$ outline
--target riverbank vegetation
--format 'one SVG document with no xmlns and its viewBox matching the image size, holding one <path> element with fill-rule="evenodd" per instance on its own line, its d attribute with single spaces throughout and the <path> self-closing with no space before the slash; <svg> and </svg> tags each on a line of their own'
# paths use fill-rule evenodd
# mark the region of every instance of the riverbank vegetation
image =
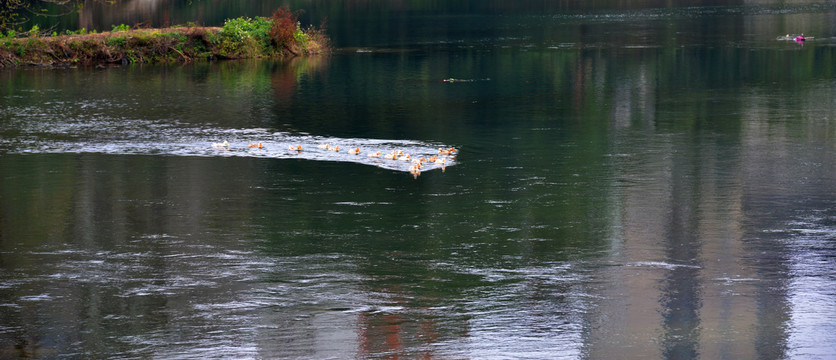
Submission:
<svg viewBox="0 0 836 360">
<path fill-rule="evenodd" d="M 59 66 L 146 63 L 180 63 L 221 59 L 264 58 L 285 58 L 297 56 L 322 54 L 329 51 L 329 40 L 322 25 L 318 28 L 311 26 L 303 28 L 299 22 L 296 13 L 286 8 L 278 8 L 271 17 L 239 18 L 227 20 L 222 27 L 202 27 L 191 24 L 160 29 L 132 29 L 126 25 L 114 25 L 111 32 L 88 32 L 84 29 L 63 33 L 41 34 L 37 26 L 24 33 L 9 31 L 0 34 L 0 68 L 26 65 Z"/>
</svg>

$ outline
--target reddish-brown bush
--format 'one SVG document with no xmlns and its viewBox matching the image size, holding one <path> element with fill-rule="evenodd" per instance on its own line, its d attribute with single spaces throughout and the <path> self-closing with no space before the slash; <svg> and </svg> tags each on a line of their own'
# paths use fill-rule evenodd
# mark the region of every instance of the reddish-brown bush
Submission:
<svg viewBox="0 0 836 360">
<path fill-rule="evenodd" d="M 281 7 L 276 10 L 272 16 L 272 26 L 270 32 L 270 37 L 274 44 L 278 48 L 289 48 L 295 43 L 294 34 L 297 30 L 297 25 L 298 15 L 286 7 Z"/>
</svg>

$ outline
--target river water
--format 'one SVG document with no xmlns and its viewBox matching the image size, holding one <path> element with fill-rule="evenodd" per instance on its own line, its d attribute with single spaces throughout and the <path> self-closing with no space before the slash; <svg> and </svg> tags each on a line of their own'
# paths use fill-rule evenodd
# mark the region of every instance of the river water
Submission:
<svg viewBox="0 0 836 360">
<path fill-rule="evenodd" d="M 825 2 L 637 2 L 450 2 L 298 1 L 305 22 L 327 21 L 337 49 L 333 55 L 285 62 L 251 61 L 166 66 L 3 70 L 0 77 L 0 358 L 292 358 L 827 359 L 836 357 L 836 8 Z M 142 8 L 87 8 L 77 21 L 90 28 L 134 21 L 215 23 L 227 17 L 269 15 L 269 3 L 216 10 L 210 1 Z M 426 158 L 449 146 L 460 151 L 411 175 L 408 163 L 366 155 L 399 151 Z M 803 44 L 776 38 L 801 32 L 811 38 Z M 342 148 L 339 153 L 316 147 L 325 143 Z"/>
</svg>

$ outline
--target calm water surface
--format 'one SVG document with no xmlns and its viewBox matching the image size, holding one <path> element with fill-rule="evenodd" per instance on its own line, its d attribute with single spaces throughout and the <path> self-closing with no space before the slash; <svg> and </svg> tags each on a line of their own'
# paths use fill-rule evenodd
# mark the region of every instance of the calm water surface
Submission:
<svg viewBox="0 0 836 360">
<path fill-rule="evenodd" d="M 306 11 L 305 20 L 317 23 L 326 16 L 338 50 L 333 56 L 276 63 L 269 61 L 55 70 L 19 69 L 0 73 L 0 358 L 351 358 L 828 359 L 836 357 L 836 76 L 834 4 L 809 2 L 690 3 L 674 8 L 648 1 L 625 7 L 618 4 L 484 4 L 480 1 L 451 4 L 336 2 L 291 2 Z M 205 24 L 232 16 L 268 15 L 270 4 L 203 13 L 211 4 L 154 7 L 136 17 L 185 23 L 199 11 Z M 417 156 L 434 155 L 440 147 L 459 147 L 460 154 L 413 177 L 407 163 L 368 157 L 367 152 L 402 150 Z M 127 11 L 90 8 L 77 21 L 122 23 Z M 803 32 L 814 38 L 803 44 L 776 40 L 776 36 Z M 325 143 L 342 147 L 339 153 L 316 148 Z M 264 149 L 248 148 L 250 142 L 263 142 Z M 359 146 L 360 156 L 344 151 Z M 286 148 L 302 144 L 302 153 Z"/>
</svg>

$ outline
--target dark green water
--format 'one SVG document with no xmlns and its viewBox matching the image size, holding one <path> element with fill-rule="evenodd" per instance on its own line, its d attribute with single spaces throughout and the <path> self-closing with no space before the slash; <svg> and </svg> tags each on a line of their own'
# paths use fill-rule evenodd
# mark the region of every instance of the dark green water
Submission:
<svg viewBox="0 0 836 360">
<path fill-rule="evenodd" d="M 835 8 L 831 3 L 684 3 L 677 7 L 649 1 L 623 6 L 615 3 L 371 2 L 290 2 L 315 23 L 326 17 L 338 51 L 331 56 L 282 63 L 248 62 L 58 70 L 22 69 L 0 72 L 0 358 L 354 358 L 824 359 L 836 357 L 836 115 Z M 163 2 L 131 19 L 184 22 L 200 13 L 203 24 L 236 15 L 268 15 L 273 4 L 228 8 L 201 1 L 189 6 Z M 431 166 L 416 177 L 406 171 L 409 163 L 368 157 L 367 152 L 398 150 L 425 156 L 450 146 L 461 149 L 445 166 Z M 123 11 L 91 8 L 78 21 L 129 23 Z M 779 35 L 801 33 L 814 37 L 804 44 L 775 40 Z M 339 154 L 315 148 L 322 143 L 342 146 Z M 249 141 L 264 143 L 264 150 L 246 147 Z M 230 148 L 210 146 L 227 139 Z M 301 143 L 303 153 L 286 150 Z M 360 156 L 344 152 L 359 146 Z"/>
</svg>

